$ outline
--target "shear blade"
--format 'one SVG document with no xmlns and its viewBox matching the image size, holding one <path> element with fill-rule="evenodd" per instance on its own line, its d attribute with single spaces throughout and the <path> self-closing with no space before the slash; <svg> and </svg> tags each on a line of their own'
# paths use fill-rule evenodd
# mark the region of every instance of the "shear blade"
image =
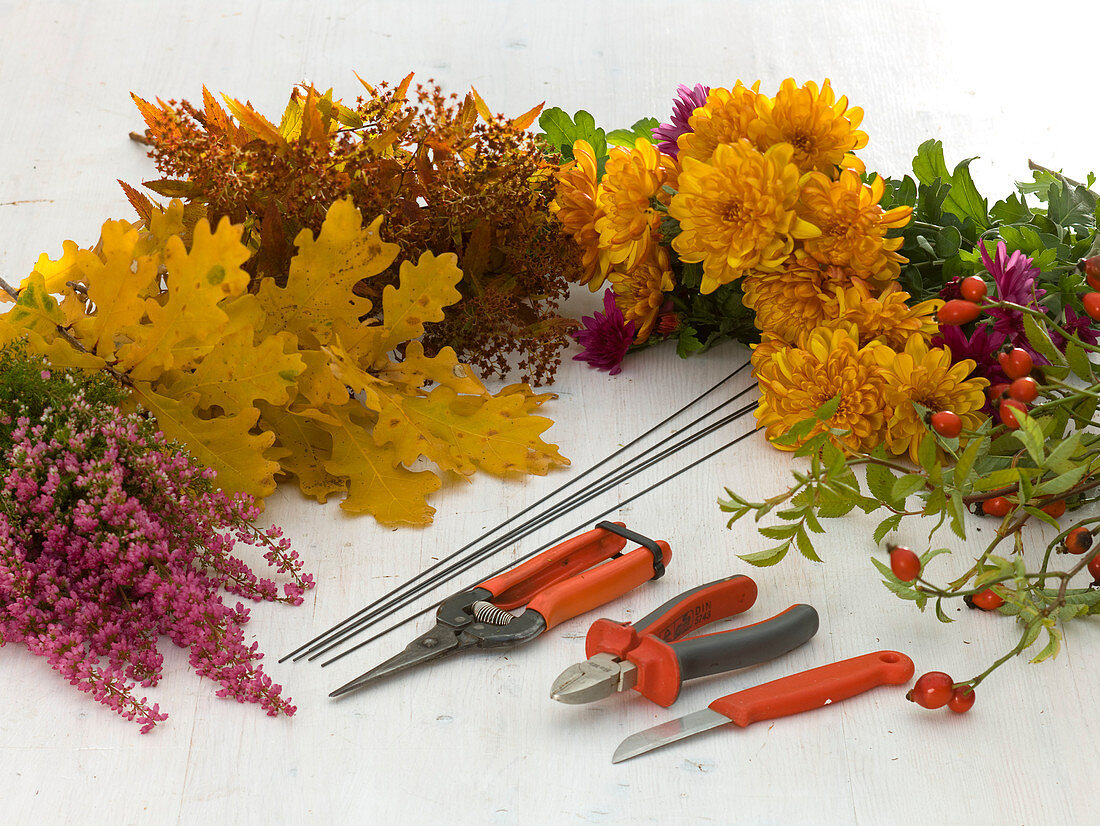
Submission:
<svg viewBox="0 0 1100 826">
<path fill-rule="evenodd" d="M 454 629 L 438 625 L 431 630 L 413 641 L 401 652 L 330 693 L 329 697 L 337 697 L 358 690 L 383 678 L 415 666 L 439 659 L 458 650 L 461 646 L 458 632 Z"/>
</svg>

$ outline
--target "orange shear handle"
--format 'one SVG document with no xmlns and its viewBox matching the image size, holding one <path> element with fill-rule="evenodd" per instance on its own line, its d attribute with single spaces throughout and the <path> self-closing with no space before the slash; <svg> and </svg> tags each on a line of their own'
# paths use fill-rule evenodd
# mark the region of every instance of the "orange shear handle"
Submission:
<svg viewBox="0 0 1100 826">
<path fill-rule="evenodd" d="M 478 587 L 483 588 L 493 595 L 493 604 L 507 611 L 529 603 L 534 597 L 548 587 L 567 579 L 619 553 L 626 545 L 626 538 L 601 528 L 595 528 L 568 540 L 536 556 L 520 565 L 483 582 Z M 624 523 L 616 522 L 621 527 L 625 527 Z"/>
<path fill-rule="evenodd" d="M 548 588 L 540 593 L 527 604 L 527 610 L 536 610 L 545 620 L 547 629 L 609 602 L 652 579 L 654 575 L 654 555 L 648 548 L 640 547 L 624 555 Z M 667 542 L 659 540 L 655 543 L 660 548 L 663 563 L 667 564 L 671 555 L 670 547 Z"/>
</svg>

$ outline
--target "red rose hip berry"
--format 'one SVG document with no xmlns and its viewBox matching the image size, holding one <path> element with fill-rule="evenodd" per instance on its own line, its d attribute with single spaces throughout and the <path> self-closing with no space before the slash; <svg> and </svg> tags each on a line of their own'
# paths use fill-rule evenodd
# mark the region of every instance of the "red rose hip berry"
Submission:
<svg viewBox="0 0 1100 826">
<path fill-rule="evenodd" d="M 1010 430 L 1015 430 L 1020 428 L 1021 424 L 1016 415 L 1011 411 L 1015 410 L 1022 414 L 1027 414 L 1027 407 L 1024 403 L 1012 398 L 1008 398 L 1001 401 L 998 408 L 1000 418 L 1003 424 Z"/>
<path fill-rule="evenodd" d="M 1008 392 L 1009 397 L 1015 400 L 1026 404 L 1034 401 L 1038 396 L 1038 385 L 1036 381 L 1029 376 L 1024 376 L 1013 381 L 1009 387 Z"/>
<path fill-rule="evenodd" d="M 1087 567 L 1089 574 L 1093 576 L 1094 580 L 1093 585 L 1100 586 L 1100 554 L 1097 554 L 1089 560 Z"/>
<path fill-rule="evenodd" d="M 960 686 L 954 689 L 951 697 L 947 703 L 947 707 L 951 710 L 957 713 L 965 713 L 973 706 L 976 698 L 973 688 L 969 686 Z"/>
<path fill-rule="evenodd" d="M 1008 514 L 1012 509 L 1012 503 L 1005 496 L 998 496 L 982 502 L 981 506 L 982 514 L 1000 518 Z"/>
<path fill-rule="evenodd" d="M 958 326 L 974 321 L 982 312 L 980 306 L 974 302 L 962 299 L 952 299 L 944 304 L 937 312 L 937 320 L 939 324 L 949 326 Z"/>
<path fill-rule="evenodd" d="M 1083 555 L 1090 549 L 1093 543 L 1093 538 L 1091 532 L 1084 526 L 1074 528 L 1068 532 L 1063 542 L 1064 547 L 1067 552 L 1072 554 Z"/>
<path fill-rule="evenodd" d="M 944 672 L 933 671 L 926 673 L 919 677 L 911 690 L 906 694 L 906 698 L 927 709 L 935 709 L 943 707 L 951 700 L 954 691 L 952 678 Z"/>
<path fill-rule="evenodd" d="M 975 275 L 964 278 L 960 284 L 960 292 L 964 299 L 973 302 L 977 302 L 986 297 L 988 291 L 986 283 L 981 277 Z"/>
<path fill-rule="evenodd" d="M 992 611 L 1004 604 L 1004 599 L 990 588 L 988 588 L 964 600 L 970 607 L 986 611 Z"/>
<path fill-rule="evenodd" d="M 1087 314 L 1094 320 L 1100 320 L 1100 292 L 1088 292 L 1082 298 L 1082 303 Z"/>
<path fill-rule="evenodd" d="M 1009 378 L 1014 380 L 1028 375 L 1033 367 L 1033 358 L 1026 350 L 1017 347 L 998 354 L 998 361 L 1002 369 Z"/>
<path fill-rule="evenodd" d="M 919 558 L 911 549 L 900 546 L 893 546 L 889 549 L 891 570 L 898 579 L 907 582 L 911 582 L 919 576 L 921 569 L 921 563 Z"/>
<path fill-rule="evenodd" d="M 948 438 L 957 438 L 960 434 L 962 430 L 962 421 L 960 416 L 952 411 L 937 411 L 930 416 L 930 423 L 932 427 L 941 437 Z"/>
</svg>

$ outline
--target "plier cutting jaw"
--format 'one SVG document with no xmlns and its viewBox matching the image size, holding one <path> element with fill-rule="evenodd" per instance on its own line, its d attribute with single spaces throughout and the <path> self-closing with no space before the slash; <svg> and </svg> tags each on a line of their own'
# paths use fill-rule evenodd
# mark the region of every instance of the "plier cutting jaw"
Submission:
<svg viewBox="0 0 1100 826">
<path fill-rule="evenodd" d="M 438 607 L 435 626 L 411 642 L 403 651 L 329 694 L 336 697 L 355 691 L 386 677 L 419 665 L 429 663 L 468 648 L 496 649 L 516 646 L 529 641 L 562 622 L 611 601 L 648 580 L 660 577 L 671 554 L 668 542 L 655 541 L 627 529 L 621 522 L 601 522 L 592 530 L 571 539 L 515 567 L 448 598 Z M 642 546 L 622 555 L 628 539 Z M 517 617 L 508 612 L 525 604 L 527 609 Z"/>
</svg>

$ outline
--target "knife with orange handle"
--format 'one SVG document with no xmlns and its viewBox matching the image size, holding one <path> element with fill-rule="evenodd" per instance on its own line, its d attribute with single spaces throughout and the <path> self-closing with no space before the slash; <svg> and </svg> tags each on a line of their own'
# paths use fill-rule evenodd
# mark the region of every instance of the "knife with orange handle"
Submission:
<svg viewBox="0 0 1100 826">
<path fill-rule="evenodd" d="M 870 653 L 794 674 L 719 698 L 706 708 L 629 736 L 616 749 L 611 762 L 617 763 L 713 728 L 731 723 L 740 727 L 756 722 L 789 716 L 836 703 L 884 685 L 902 685 L 908 683 L 915 671 L 913 661 L 901 652 L 887 650 Z"/>
</svg>

